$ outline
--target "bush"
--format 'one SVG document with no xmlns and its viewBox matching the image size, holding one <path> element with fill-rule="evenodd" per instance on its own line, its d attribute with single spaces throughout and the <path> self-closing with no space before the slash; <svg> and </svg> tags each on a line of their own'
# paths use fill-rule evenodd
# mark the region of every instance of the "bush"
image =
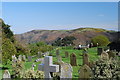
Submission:
<svg viewBox="0 0 120 80">
<path fill-rule="evenodd" d="M 105 36 L 103 35 L 99 35 L 94 37 L 91 39 L 91 43 L 92 42 L 94 46 L 106 46 L 110 43 L 109 39 Z M 98 42 L 98 45 L 97 44 Z"/>
</svg>

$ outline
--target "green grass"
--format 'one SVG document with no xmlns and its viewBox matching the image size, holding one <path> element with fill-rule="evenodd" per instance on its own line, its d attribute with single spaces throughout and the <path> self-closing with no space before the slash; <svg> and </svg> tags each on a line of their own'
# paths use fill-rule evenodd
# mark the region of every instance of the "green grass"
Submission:
<svg viewBox="0 0 120 80">
<path fill-rule="evenodd" d="M 65 53 L 64 55 L 65 51 L 68 51 L 69 53 L 69 55 L 73 53 L 75 53 L 77 57 L 77 62 L 78 66 L 73 66 L 73 78 L 78 78 L 78 69 L 79 71 L 81 64 L 82 66 L 82 56 L 79 55 L 82 55 L 82 50 L 75 50 L 70 48 L 72 47 L 63 47 L 65 48 L 60 48 L 60 54 L 62 58 L 62 62 L 63 61 L 67 63 L 70 63 L 70 57 L 66 58 L 65 57 Z M 97 53 L 97 49 L 95 48 L 92 48 L 88 49 L 89 54 L 88 52 L 89 58 L 90 61 L 94 61 L 98 59 Z M 40 62 L 34 62 L 35 59 L 36 61 L 37 57 L 36 57 L 34 58 L 33 58 L 32 62 L 27 62 L 23 65 L 25 65 L 25 70 L 30 69 L 32 65 L 33 62 L 36 64 L 35 70 L 39 69 L 38 68 L 38 64 L 40 64 Z M 56 50 L 53 50 L 49 52 L 53 54 L 52 57 L 53 55 L 53 63 L 57 62 L 56 54 Z M 4 67 L 8 67 L 11 74 L 12 74 L 12 70 L 11 63 L 10 61 L 8 65 L 4 65 Z M 0 69 L 0 72 L 1 74 L 2 72 Z M 1 64 L 0 66 L 2 66 Z M 2 75 L 0 74 L 0 76 Z"/>
</svg>

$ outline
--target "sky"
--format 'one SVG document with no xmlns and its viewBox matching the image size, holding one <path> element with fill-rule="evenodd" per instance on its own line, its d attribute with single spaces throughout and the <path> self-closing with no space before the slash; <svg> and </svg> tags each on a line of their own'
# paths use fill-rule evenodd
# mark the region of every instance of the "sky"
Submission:
<svg viewBox="0 0 120 80">
<path fill-rule="evenodd" d="M 11 25 L 11 30 L 16 34 L 20 34 L 28 31 L 40 29 L 38 30 L 68 30 L 85 27 L 101 28 L 109 30 L 118 30 L 118 3 L 116 2 L 3 2 L 2 5 L 2 18 L 7 24 Z"/>
</svg>

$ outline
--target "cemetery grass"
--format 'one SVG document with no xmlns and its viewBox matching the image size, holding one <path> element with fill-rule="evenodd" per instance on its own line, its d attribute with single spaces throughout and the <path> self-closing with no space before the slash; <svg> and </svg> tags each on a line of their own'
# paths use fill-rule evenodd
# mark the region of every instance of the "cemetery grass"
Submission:
<svg viewBox="0 0 120 80">
<path fill-rule="evenodd" d="M 71 55 L 70 54 L 75 53 L 77 57 L 77 65 L 79 66 L 73 66 L 73 71 L 72 75 L 73 73 L 73 78 L 78 78 L 78 69 L 79 71 L 81 64 L 82 66 L 82 55 L 81 57 L 82 53 L 82 50 L 75 50 L 70 48 L 64 47 L 59 47 L 60 51 L 60 54 L 62 58 L 62 62 L 63 61 L 70 64 L 70 58 L 71 57 L 65 58 L 65 54 L 64 54 L 67 50 L 69 54 L 69 57 Z M 95 46 L 94 48 L 90 48 L 88 49 L 89 59 L 91 61 L 96 61 L 97 60 L 99 56 L 97 54 L 97 49 Z M 40 64 L 40 62 L 33 62 L 37 59 L 39 58 L 35 57 L 32 59 L 32 62 L 25 62 L 24 64 L 25 70 L 26 70 L 30 69 L 33 63 L 37 64 L 36 65 L 35 70 L 38 70 L 38 64 Z M 53 61 L 54 65 L 57 61 L 56 54 L 56 50 L 55 49 L 49 52 L 52 53 L 53 59 Z M 11 74 L 12 74 L 12 65 L 11 67 L 12 64 L 10 60 L 9 64 L 3 66 L 6 67 L 7 67 Z M 3 70 L 1 71 L 0 69 L 0 72 L 3 72 Z"/>
</svg>

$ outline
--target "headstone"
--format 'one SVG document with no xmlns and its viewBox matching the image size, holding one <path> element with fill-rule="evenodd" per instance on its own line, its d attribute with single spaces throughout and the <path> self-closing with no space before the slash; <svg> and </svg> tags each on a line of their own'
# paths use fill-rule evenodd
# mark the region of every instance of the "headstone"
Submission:
<svg viewBox="0 0 120 80">
<path fill-rule="evenodd" d="M 32 60 L 32 56 L 28 56 L 28 62 L 31 62 Z"/>
<path fill-rule="evenodd" d="M 67 79 L 65 78 L 71 79 L 72 77 L 72 72 L 73 70 L 71 65 L 67 63 L 62 62 L 60 65 L 60 78 L 63 79 Z"/>
<path fill-rule="evenodd" d="M 102 55 L 100 54 L 105 50 L 102 48 L 97 48 L 98 55 Z"/>
<path fill-rule="evenodd" d="M 116 56 L 116 52 L 112 51 L 110 51 L 107 52 L 109 56 L 109 58 L 114 58 Z"/>
<path fill-rule="evenodd" d="M 62 57 L 59 55 L 57 58 L 58 62 L 62 62 Z"/>
<path fill-rule="evenodd" d="M 93 77 L 93 74 L 91 69 L 88 65 L 84 64 L 86 65 L 81 66 L 79 72 L 79 78 L 82 79 L 86 79 L 87 78 L 88 79 Z"/>
<path fill-rule="evenodd" d="M 66 58 L 69 57 L 69 54 L 66 50 L 65 55 Z"/>
<path fill-rule="evenodd" d="M 43 62 L 44 60 L 44 58 L 38 58 L 40 59 L 36 59 L 35 62 Z"/>
<path fill-rule="evenodd" d="M 38 58 L 41 58 L 42 56 L 41 52 L 38 52 Z"/>
<path fill-rule="evenodd" d="M 77 66 L 76 56 L 73 52 L 70 56 L 70 62 L 71 66 Z"/>
<path fill-rule="evenodd" d="M 12 63 L 16 63 L 17 61 L 17 59 L 15 55 L 13 55 L 12 58 Z"/>
<path fill-rule="evenodd" d="M 25 61 L 26 61 L 26 56 L 25 55 L 21 56 L 23 57 L 22 60 Z"/>
<path fill-rule="evenodd" d="M 51 76 L 52 72 L 59 72 L 59 65 L 53 65 L 52 61 L 53 63 L 52 56 L 45 56 L 44 59 L 44 64 L 39 64 L 38 68 L 40 71 L 44 71 L 45 78 L 49 78 L 48 79 L 52 78 L 52 74 Z"/>
<path fill-rule="evenodd" d="M 3 79 L 8 79 L 9 78 L 10 80 L 11 77 L 10 72 L 7 70 L 5 70 L 3 74 Z"/>
<path fill-rule="evenodd" d="M 22 55 L 19 55 L 18 60 L 21 61 L 22 61 Z"/>
<path fill-rule="evenodd" d="M 83 53 L 83 65 L 85 65 L 85 64 L 89 66 L 89 57 L 87 53 Z"/>
<path fill-rule="evenodd" d="M 110 59 L 109 58 L 108 52 L 107 54 L 104 50 L 101 55 L 101 59 L 106 60 Z"/>
<path fill-rule="evenodd" d="M 58 57 L 60 55 L 59 50 L 58 48 L 56 51 L 56 56 Z"/>
<path fill-rule="evenodd" d="M 35 68 L 36 66 L 33 62 L 32 66 L 32 70 L 34 70 L 34 66 Z"/>
</svg>

